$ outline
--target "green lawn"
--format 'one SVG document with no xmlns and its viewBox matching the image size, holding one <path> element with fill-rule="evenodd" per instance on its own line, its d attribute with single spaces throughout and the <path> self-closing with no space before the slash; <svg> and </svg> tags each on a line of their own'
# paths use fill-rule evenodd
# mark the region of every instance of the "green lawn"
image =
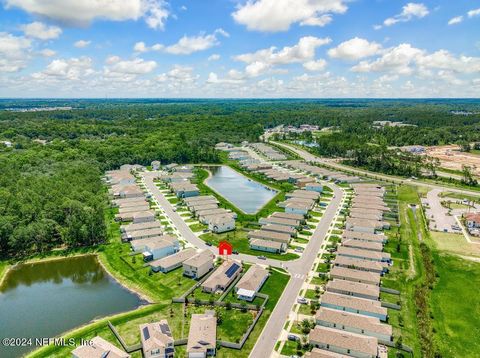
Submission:
<svg viewBox="0 0 480 358">
<path fill-rule="evenodd" d="M 250 249 L 246 231 L 241 230 L 240 231 L 238 227 L 236 230 L 231 232 L 218 234 L 210 233 L 206 233 L 199 236 L 204 241 L 212 243 L 212 245 L 217 246 L 220 241 L 225 240 L 229 241 L 232 245 L 234 250 L 239 251 L 237 252 L 257 256 L 264 256 L 268 258 L 276 259 L 285 261 L 297 259 L 300 256 L 292 253 L 278 254 L 254 250 Z"/>
<path fill-rule="evenodd" d="M 458 234 L 432 231 L 430 234 L 431 237 L 435 243 L 437 249 L 443 251 L 464 256 L 473 256 L 480 257 L 480 245 L 475 243 L 469 243 L 462 234 Z"/>
<path fill-rule="evenodd" d="M 480 299 L 479 295 L 480 279 L 480 263 L 463 260 L 452 255 L 437 253 L 433 255 L 438 276 L 438 280 L 432 293 L 431 304 L 433 312 L 433 323 L 435 331 L 435 341 L 438 349 L 443 357 L 478 357 L 480 353 Z"/>
<path fill-rule="evenodd" d="M 194 223 L 196 224 L 189 225 L 190 229 L 195 232 L 201 231 L 208 228 L 208 226 L 200 223 Z"/>
<path fill-rule="evenodd" d="M 402 292 L 400 296 L 388 295 L 387 300 L 395 303 L 399 300 L 402 307 L 400 311 L 388 309 L 389 321 L 393 328 L 395 340 L 402 336 L 403 343 L 414 349 L 414 356 L 421 356 L 421 345 L 419 329 L 419 323 L 417 315 L 419 311 L 415 299 L 416 287 L 422 287 L 425 277 L 419 244 L 419 237 L 425 237 L 426 233 L 423 215 L 418 210 L 416 218 L 408 205 L 412 203 L 419 205 L 419 197 L 414 187 L 403 185 L 398 188 L 399 210 L 401 227 L 385 231 L 389 238 L 384 250 L 390 253 L 394 262 L 389 274 L 382 278 L 382 285 L 386 287 L 396 289 Z"/>
</svg>

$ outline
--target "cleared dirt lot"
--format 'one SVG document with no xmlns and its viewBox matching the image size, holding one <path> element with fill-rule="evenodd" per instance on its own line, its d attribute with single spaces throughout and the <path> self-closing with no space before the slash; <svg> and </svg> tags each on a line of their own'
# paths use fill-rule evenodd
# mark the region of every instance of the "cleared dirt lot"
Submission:
<svg viewBox="0 0 480 358">
<path fill-rule="evenodd" d="M 426 147 L 426 155 L 439 159 L 441 167 L 448 169 L 461 171 L 464 164 L 473 168 L 473 172 L 477 175 L 480 175 L 480 155 L 470 153 L 462 152 L 460 151 L 460 147 L 456 145 L 447 145 L 443 146 Z"/>
</svg>

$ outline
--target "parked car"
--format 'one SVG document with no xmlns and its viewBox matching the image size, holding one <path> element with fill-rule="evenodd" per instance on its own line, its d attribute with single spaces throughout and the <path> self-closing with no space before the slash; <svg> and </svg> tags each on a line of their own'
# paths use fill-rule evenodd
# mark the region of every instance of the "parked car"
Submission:
<svg viewBox="0 0 480 358">
<path fill-rule="evenodd" d="M 262 260 L 266 260 L 266 257 L 264 256 L 257 256 L 257 258 Z"/>
<path fill-rule="evenodd" d="M 289 339 L 287 340 L 294 341 L 298 341 L 299 339 L 299 337 L 293 334 L 288 334 L 287 338 Z"/>
<path fill-rule="evenodd" d="M 238 255 L 239 253 L 239 252 L 235 250 L 231 252 L 233 253 L 232 254 Z"/>
<path fill-rule="evenodd" d="M 301 253 L 302 251 L 303 253 L 304 249 L 300 247 L 296 247 L 294 251 L 297 252 Z"/>
<path fill-rule="evenodd" d="M 203 233 L 207 233 L 211 230 L 207 229 L 202 230 Z"/>
<path fill-rule="evenodd" d="M 308 300 L 307 299 L 302 297 L 298 297 L 297 299 L 297 303 L 302 304 L 308 304 Z"/>
<path fill-rule="evenodd" d="M 210 242 L 206 242 L 207 247 L 208 246 L 212 246 L 212 243 Z"/>
</svg>

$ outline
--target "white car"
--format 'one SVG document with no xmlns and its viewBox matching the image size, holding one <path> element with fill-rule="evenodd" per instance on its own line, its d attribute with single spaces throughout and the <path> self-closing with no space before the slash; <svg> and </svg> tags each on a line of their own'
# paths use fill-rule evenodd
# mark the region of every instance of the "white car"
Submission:
<svg viewBox="0 0 480 358">
<path fill-rule="evenodd" d="M 302 297 L 298 297 L 297 299 L 297 303 L 302 304 L 308 304 L 308 300 L 307 299 Z"/>
</svg>

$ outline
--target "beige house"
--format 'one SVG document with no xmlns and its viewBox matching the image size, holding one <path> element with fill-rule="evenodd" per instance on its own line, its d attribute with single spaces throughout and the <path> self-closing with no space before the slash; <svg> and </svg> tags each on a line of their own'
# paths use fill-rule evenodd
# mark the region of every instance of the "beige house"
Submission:
<svg viewBox="0 0 480 358">
<path fill-rule="evenodd" d="M 238 282 L 235 288 L 236 293 L 238 299 L 249 301 L 253 301 L 257 293 L 261 288 L 264 283 L 267 279 L 269 275 L 268 271 L 261 265 L 256 264 L 251 267 L 247 271 Z"/>
<path fill-rule="evenodd" d="M 167 320 L 163 320 L 153 323 L 149 323 L 140 325 L 140 331 L 143 355 L 143 357 L 148 358 L 153 357 L 170 358 L 174 358 L 174 340 L 169 326 Z"/>
<path fill-rule="evenodd" d="M 326 290 L 329 292 L 337 293 L 350 296 L 374 300 L 379 300 L 380 294 L 380 288 L 376 285 L 362 283 L 351 281 L 337 279 L 333 279 L 326 284 Z"/>
<path fill-rule="evenodd" d="M 203 250 L 192 257 L 183 262 L 183 271 L 184 275 L 196 279 L 198 279 L 202 277 L 211 270 L 213 269 L 213 262 L 215 255 L 211 251 L 207 250 Z"/>
<path fill-rule="evenodd" d="M 357 334 L 320 326 L 316 326 L 309 334 L 309 340 L 312 345 L 318 348 L 358 358 L 377 358 L 378 354 L 378 342 L 377 338 L 364 336 Z"/>
<path fill-rule="evenodd" d="M 196 253 L 195 249 L 191 248 L 188 248 L 171 255 L 158 260 L 153 261 L 149 263 L 150 266 L 154 272 L 161 272 L 166 273 L 175 269 L 182 266 L 183 262 L 194 256 Z"/>
<path fill-rule="evenodd" d="M 107 357 L 118 358 L 130 358 L 130 355 L 115 346 L 102 338 L 97 336 L 91 340 L 91 344 L 83 345 L 78 347 L 72 351 L 72 357 L 77 358 L 103 358 Z"/>
<path fill-rule="evenodd" d="M 256 230 L 248 233 L 247 236 L 250 239 L 256 239 L 269 240 L 278 242 L 286 244 L 288 244 L 291 238 L 292 237 L 288 234 L 276 232 L 263 230 Z"/>
<path fill-rule="evenodd" d="M 266 252 L 279 253 L 286 251 L 287 247 L 287 244 L 279 242 L 267 240 L 259 239 L 251 239 L 249 243 L 250 248 L 254 250 L 262 251 Z"/>
<path fill-rule="evenodd" d="M 379 286 L 380 284 L 380 279 L 381 275 L 377 272 L 373 272 L 338 266 L 333 266 L 330 271 L 330 277 L 334 279 L 344 280 L 356 282 L 369 284 Z"/>
<path fill-rule="evenodd" d="M 217 322 L 214 311 L 206 311 L 205 314 L 192 314 L 188 336 L 187 351 L 187 358 L 204 358 L 208 356 L 214 356 L 216 353 L 216 334 Z"/>
<path fill-rule="evenodd" d="M 391 342 L 392 338 L 392 326 L 380 322 L 378 318 L 365 316 L 347 312 L 321 307 L 317 312 L 315 317 L 317 325 L 333 328 L 359 334 L 376 337 L 378 339 L 385 342 Z"/>
<path fill-rule="evenodd" d="M 242 269 L 241 263 L 234 260 L 225 260 L 201 285 L 204 292 L 214 293 L 218 291 L 225 291 L 227 288 L 236 278 L 241 273 Z"/>
</svg>

